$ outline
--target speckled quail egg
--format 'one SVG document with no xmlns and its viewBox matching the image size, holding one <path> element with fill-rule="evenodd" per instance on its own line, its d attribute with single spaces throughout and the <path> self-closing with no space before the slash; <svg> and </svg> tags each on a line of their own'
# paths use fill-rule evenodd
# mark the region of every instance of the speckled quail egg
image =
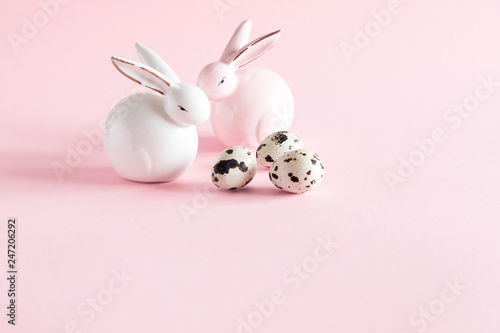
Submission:
<svg viewBox="0 0 500 333">
<path fill-rule="evenodd" d="M 212 167 L 211 176 L 212 182 L 218 187 L 222 189 L 229 189 L 231 190 L 241 188 L 251 182 L 257 171 L 257 163 L 255 155 L 248 148 L 241 146 L 234 146 L 226 149 L 219 154 L 215 160 Z"/>
<path fill-rule="evenodd" d="M 287 152 L 297 149 L 304 148 L 301 140 L 298 136 L 291 132 L 287 131 L 280 131 L 271 134 L 264 139 L 259 146 L 256 153 L 257 159 L 260 164 L 266 167 L 271 167 L 276 160 L 281 156 Z"/>
<path fill-rule="evenodd" d="M 324 176 L 324 167 L 320 158 L 317 154 L 310 150 L 303 149 L 299 149 L 286 153 L 278 158 L 274 164 L 271 167 L 269 174 L 270 179 L 275 186 L 285 191 L 295 193 L 303 193 L 312 190 L 319 186 Z"/>
</svg>

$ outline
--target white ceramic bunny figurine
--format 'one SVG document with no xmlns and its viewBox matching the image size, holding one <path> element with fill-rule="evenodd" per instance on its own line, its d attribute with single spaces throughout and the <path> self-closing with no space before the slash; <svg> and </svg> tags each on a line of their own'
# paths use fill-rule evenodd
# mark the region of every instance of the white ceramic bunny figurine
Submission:
<svg viewBox="0 0 500 333">
<path fill-rule="evenodd" d="M 248 20 L 239 25 L 226 47 L 219 61 L 211 63 L 204 67 L 198 76 L 198 85 L 207 95 L 211 102 L 212 111 L 211 118 L 212 126 L 216 136 L 227 146 L 240 145 L 251 147 L 257 147 L 260 141 L 272 132 L 289 129 L 294 116 L 294 100 L 289 87 L 283 78 L 271 70 L 258 68 L 240 69 L 245 65 L 263 55 L 274 46 L 281 34 L 279 30 L 260 37 L 248 44 L 252 23 Z"/>
<path fill-rule="evenodd" d="M 112 62 L 119 71 L 128 78 L 159 93 L 140 93 L 129 96 L 120 101 L 112 110 L 107 119 L 103 139 L 103 144 L 107 155 L 113 167 L 120 176 L 130 180 L 142 182 L 163 182 L 175 180 L 190 167 L 196 157 L 198 145 L 198 137 L 195 125 L 207 121 L 210 116 L 210 103 L 203 91 L 194 85 L 183 83 L 167 64 L 153 51 L 140 44 L 136 44 L 136 50 L 141 60 L 144 64 L 112 56 Z"/>
</svg>

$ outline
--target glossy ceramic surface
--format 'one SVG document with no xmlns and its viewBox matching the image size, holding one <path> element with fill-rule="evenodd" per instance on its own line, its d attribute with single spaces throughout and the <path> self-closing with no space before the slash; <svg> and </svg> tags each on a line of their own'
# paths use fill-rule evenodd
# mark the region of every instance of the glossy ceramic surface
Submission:
<svg viewBox="0 0 500 333">
<path fill-rule="evenodd" d="M 207 95 L 211 102 L 212 110 L 211 122 L 216 135 L 226 146 L 241 145 L 256 148 L 261 140 L 271 133 L 281 130 L 289 129 L 294 117 L 294 102 L 291 90 L 283 78 L 271 70 L 255 68 L 245 69 L 241 68 L 269 51 L 279 39 L 281 31 L 276 31 L 260 37 L 248 43 L 252 21 L 246 20 L 237 28 L 225 49 L 219 61 L 209 64 L 202 69 L 198 78 L 198 85 Z"/>
<path fill-rule="evenodd" d="M 120 176 L 130 180 L 142 182 L 164 182 L 174 180 L 184 173 L 192 164 L 196 156 L 198 144 L 198 138 L 195 125 L 207 121 L 210 115 L 210 105 L 208 99 L 201 89 L 193 85 L 182 83 L 175 73 L 158 55 L 141 44 L 136 44 L 136 51 L 144 64 L 115 57 L 112 58 L 113 64 L 121 73 L 135 82 L 142 84 L 158 93 L 142 93 L 129 96 L 119 102 L 112 110 L 107 118 L 103 140 L 105 151 L 113 167 Z"/>
</svg>

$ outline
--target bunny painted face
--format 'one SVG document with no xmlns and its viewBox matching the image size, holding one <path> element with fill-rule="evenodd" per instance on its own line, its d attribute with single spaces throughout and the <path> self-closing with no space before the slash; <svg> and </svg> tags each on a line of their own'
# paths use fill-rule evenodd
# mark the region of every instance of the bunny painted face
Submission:
<svg viewBox="0 0 500 333">
<path fill-rule="evenodd" d="M 219 100 L 231 94 L 235 89 L 237 81 L 234 67 L 223 62 L 219 61 L 207 65 L 202 70 L 198 79 L 198 85 L 206 94 L 210 100 Z"/>
<path fill-rule="evenodd" d="M 225 49 L 219 61 L 211 63 L 205 66 L 200 73 L 198 79 L 198 85 L 205 93 L 210 100 L 217 100 L 222 99 L 230 95 L 235 89 L 237 85 L 237 77 L 236 72 L 245 65 L 263 55 L 274 46 L 281 34 L 279 30 L 260 37 L 249 43 L 248 42 L 252 24 L 250 20 L 245 21 L 237 28 Z"/>
<path fill-rule="evenodd" d="M 210 103 L 204 92 L 196 86 L 181 82 L 177 75 L 173 71 L 156 53 L 141 44 L 136 44 L 136 50 L 140 58 L 144 64 L 133 61 L 115 57 L 112 58 L 112 62 L 121 73 L 130 79 L 155 91 L 165 96 L 165 111 L 175 122 L 187 125 L 194 125 L 202 123 L 208 120 L 210 116 Z"/>
<path fill-rule="evenodd" d="M 177 122 L 193 125 L 200 124 L 208 120 L 210 116 L 210 104 L 208 99 L 202 90 L 195 86 L 180 82 L 172 89 L 166 91 L 165 97 L 165 109 L 170 117 Z"/>
</svg>

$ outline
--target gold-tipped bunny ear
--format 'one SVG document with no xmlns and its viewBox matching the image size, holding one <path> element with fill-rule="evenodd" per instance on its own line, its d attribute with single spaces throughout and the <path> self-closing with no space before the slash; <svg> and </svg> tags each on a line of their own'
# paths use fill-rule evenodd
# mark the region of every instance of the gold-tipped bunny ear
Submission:
<svg viewBox="0 0 500 333">
<path fill-rule="evenodd" d="M 281 34 L 281 30 L 277 30 L 277 31 L 267 34 L 256 39 L 250 43 L 246 45 L 232 55 L 232 61 L 233 65 L 239 68 L 245 65 L 258 58 L 266 53 L 275 45 L 279 38 Z"/>
<path fill-rule="evenodd" d="M 164 95 L 166 90 L 171 84 L 165 76 L 149 66 L 132 61 L 116 57 L 111 57 L 112 62 L 119 72 L 128 78 L 135 82 L 145 86 L 163 95 Z"/>
<path fill-rule="evenodd" d="M 220 59 L 224 61 L 226 60 L 230 60 L 229 58 L 232 54 L 241 49 L 244 45 L 248 43 L 250 36 L 252 25 L 252 20 L 246 20 L 240 24 L 236 29 L 228 43 Z"/>
<path fill-rule="evenodd" d="M 136 52 L 143 63 L 147 65 L 156 70 L 162 74 L 168 79 L 175 82 L 180 82 L 179 78 L 169 65 L 156 53 L 152 50 L 144 45 L 136 42 L 135 46 Z"/>
</svg>

